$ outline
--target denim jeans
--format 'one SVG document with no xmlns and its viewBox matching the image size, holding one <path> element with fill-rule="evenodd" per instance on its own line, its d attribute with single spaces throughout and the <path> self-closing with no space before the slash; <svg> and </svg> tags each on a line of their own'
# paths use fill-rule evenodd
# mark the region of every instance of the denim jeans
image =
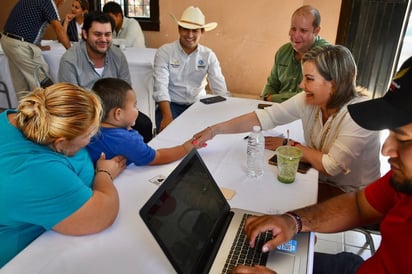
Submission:
<svg viewBox="0 0 412 274">
<path fill-rule="evenodd" d="M 355 274 L 360 265 L 364 262 L 363 258 L 355 254 L 347 252 L 343 252 L 336 254 L 330 254 L 315 252 L 314 261 L 313 274 Z"/>
</svg>

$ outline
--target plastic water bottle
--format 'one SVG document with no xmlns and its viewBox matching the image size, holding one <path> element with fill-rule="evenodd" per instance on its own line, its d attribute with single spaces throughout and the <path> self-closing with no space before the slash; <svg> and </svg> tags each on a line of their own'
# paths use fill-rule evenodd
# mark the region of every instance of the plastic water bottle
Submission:
<svg viewBox="0 0 412 274">
<path fill-rule="evenodd" d="M 253 130 L 248 137 L 247 152 L 247 172 L 248 176 L 253 178 L 257 178 L 263 175 L 264 153 L 264 144 L 265 140 L 262 132 L 260 126 L 253 126 Z"/>
</svg>

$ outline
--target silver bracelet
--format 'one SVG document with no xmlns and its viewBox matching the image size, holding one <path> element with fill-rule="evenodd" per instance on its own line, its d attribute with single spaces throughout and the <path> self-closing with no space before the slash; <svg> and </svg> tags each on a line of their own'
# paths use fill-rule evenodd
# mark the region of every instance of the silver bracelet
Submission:
<svg viewBox="0 0 412 274">
<path fill-rule="evenodd" d="M 295 223 L 295 234 L 297 234 L 301 232 L 303 226 L 301 217 L 295 213 L 288 211 L 290 212 L 286 212 L 282 215 L 285 215 L 291 218 Z"/>
</svg>

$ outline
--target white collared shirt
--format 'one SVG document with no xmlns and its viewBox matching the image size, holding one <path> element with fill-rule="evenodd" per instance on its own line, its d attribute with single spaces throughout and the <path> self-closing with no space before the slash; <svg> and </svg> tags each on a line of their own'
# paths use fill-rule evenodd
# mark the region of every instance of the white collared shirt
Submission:
<svg viewBox="0 0 412 274">
<path fill-rule="evenodd" d="M 322 181 L 331 183 L 340 188 L 345 192 L 354 191 L 367 185 L 380 177 L 380 161 L 379 157 L 380 149 L 379 132 L 366 130 L 358 125 L 351 117 L 347 109 L 347 105 L 363 101 L 368 99 L 366 96 L 356 97 L 352 99 L 342 107 L 334 117 L 330 117 L 323 125 L 321 113 L 318 106 L 308 105 L 305 100 L 305 92 L 302 92 L 281 103 L 277 103 L 270 107 L 260 110 L 255 111 L 261 124 L 263 129 L 270 129 L 279 125 L 283 125 L 298 119 L 302 119 L 302 122 L 306 146 L 322 152 L 322 165 L 330 177 L 320 173 L 318 178 Z"/>
<path fill-rule="evenodd" d="M 140 26 L 140 25 L 136 19 L 124 17 L 123 20 L 122 26 L 119 32 L 113 31 L 113 38 L 116 39 L 121 39 L 125 42 L 123 42 L 126 47 L 132 47 L 145 48 L 145 40 L 144 35 Z"/>
<path fill-rule="evenodd" d="M 211 90 L 215 94 L 226 96 L 228 95 L 226 83 L 218 60 L 214 52 L 210 49 L 199 44 L 196 50 L 188 55 L 181 46 L 178 39 L 175 42 L 167 44 L 159 48 L 156 53 L 154 63 L 154 90 L 153 97 L 156 102 L 165 101 L 169 101 L 182 104 L 191 104 L 207 93 L 205 89 L 208 81 Z"/>
</svg>

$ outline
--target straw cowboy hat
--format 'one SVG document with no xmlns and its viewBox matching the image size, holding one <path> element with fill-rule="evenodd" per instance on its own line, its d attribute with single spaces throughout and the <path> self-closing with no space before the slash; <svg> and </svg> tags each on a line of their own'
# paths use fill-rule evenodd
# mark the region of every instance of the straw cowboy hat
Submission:
<svg viewBox="0 0 412 274">
<path fill-rule="evenodd" d="M 187 29 L 199 29 L 203 28 L 205 31 L 209 31 L 214 29 L 218 26 L 216 22 L 212 22 L 207 24 L 205 24 L 205 17 L 201 10 L 197 7 L 189 6 L 191 7 L 186 8 L 181 17 L 180 21 L 178 20 L 172 15 L 175 20 L 179 26 L 180 26 Z"/>
</svg>

